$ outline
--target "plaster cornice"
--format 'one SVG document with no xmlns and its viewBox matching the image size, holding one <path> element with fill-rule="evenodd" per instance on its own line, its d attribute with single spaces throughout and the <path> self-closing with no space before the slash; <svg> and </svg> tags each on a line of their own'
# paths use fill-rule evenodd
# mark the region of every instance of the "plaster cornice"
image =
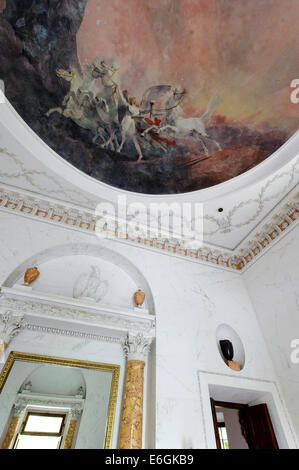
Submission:
<svg viewBox="0 0 299 470">
<path fill-rule="evenodd" d="M 58 322 L 62 322 L 68 325 L 77 326 L 77 333 L 73 327 L 74 335 L 70 333 L 70 336 L 81 336 L 82 330 L 90 337 L 87 339 L 95 339 L 107 341 L 114 337 L 117 343 L 118 339 L 126 335 L 128 331 L 133 332 L 139 332 L 150 336 L 154 336 L 155 328 L 155 316 L 147 313 L 136 313 L 135 311 L 118 307 L 78 302 L 74 299 L 70 300 L 59 296 L 47 295 L 40 293 L 30 292 L 26 294 L 21 290 L 10 288 L 2 287 L 0 298 L 0 313 L 9 311 L 20 315 L 26 315 L 25 328 L 35 331 L 39 330 L 47 333 L 62 334 L 67 334 L 68 327 L 64 328 L 57 327 L 57 322 L 53 329 L 51 325 L 40 324 L 39 319 L 43 319 L 44 323 L 54 319 Z M 90 332 L 86 331 L 86 326 L 92 326 L 94 335 L 90 336 Z"/>
<path fill-rule="evenodd" d="M 216 266 L 234 271 L 242 271 L 267 250 L 282 236 L 297 224 L 299 212 L 299 184 L 258 224 L 233 251 L 225 248 L 204 243 L 199 249 L 186 248 L 183 240 L 174 242 L 170 239 L 164 238 L 153 238 L 138 236 L 133 236 L 128 233 L 124 233 L 122 238 L 116 238 L 121 242 L 140 246 L 152 250 L 157 250 L 165 254 L 177 256 L 187 259 Z M 0 210 L 5 212 L 14 214 L 68 229 L 79 231 L 94 236 L 99 219 L 93 211 L 48 197 L 6 185 L 0 184 Z M 113 238 L 115 233 L 107 228 L 105 234 L 109 238 Z"/>
</svg>

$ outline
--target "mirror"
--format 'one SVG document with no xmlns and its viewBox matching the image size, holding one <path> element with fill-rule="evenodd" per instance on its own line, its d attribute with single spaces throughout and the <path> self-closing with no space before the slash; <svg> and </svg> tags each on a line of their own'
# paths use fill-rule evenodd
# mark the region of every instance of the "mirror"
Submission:
<svg viewBox="0 0 299 470">
<path fill-rule="evenodd" d="M 51 448 L 66 449 L 73 448 L 88 449 L 111 448 L 116 404 L 119 374 L 119 366 L 115 365 L 98 363 L 17 352 L 11 352 L 0 374 L 0 424 L 1 448 L 9 449 L 28 448 Z"/>
</svg>

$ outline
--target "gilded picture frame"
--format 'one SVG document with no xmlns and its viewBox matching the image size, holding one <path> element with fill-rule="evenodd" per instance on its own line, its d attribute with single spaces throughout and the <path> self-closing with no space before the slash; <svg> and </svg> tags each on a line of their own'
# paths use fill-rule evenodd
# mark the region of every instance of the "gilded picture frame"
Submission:
<svg viewBox="0 0 299 470">
<path fill-rule="evenodd" d="M 74 359 L 43 355 L 11 351 L 0 373 L 0 394 L 4 386 L 15 361 L 20 361 L 35 362 L 39 363 L 60 365 L 70 367 L 74 367 L 98 370 L 112 373 L 112 379 L 110 393 L 108 410 L 104 443 L 104 449 L 110 449 L 112 445 L 113 430 L 114 426 L 116 408 L 118 389 L 120 365 L 100 363 Z"/>
</svg>

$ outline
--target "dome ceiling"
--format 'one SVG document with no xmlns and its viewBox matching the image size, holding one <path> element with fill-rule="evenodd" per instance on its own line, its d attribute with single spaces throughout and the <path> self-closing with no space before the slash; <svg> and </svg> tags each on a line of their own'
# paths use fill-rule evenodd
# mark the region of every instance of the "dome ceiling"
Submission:
<svg viewBox="0 0 299 470">
<path fill-rule="evenodd" d="M 299 105 L 290 100 L 292 81 L 298 78 L 299 29 L 299 4 L 297 0 L 176 0 L 125 0 L 75 0 L 27 1 L 7 0 L 0 2 L 0 78 L 4 81 L 6 97 L 29 126 L 54 150 L 69 163 L 98 180 L 118 188 L 146 194 L 175 194 L 198 190 L 226 181 L 252 168 L 270 156 L 299 128 Z"/>
</svg>

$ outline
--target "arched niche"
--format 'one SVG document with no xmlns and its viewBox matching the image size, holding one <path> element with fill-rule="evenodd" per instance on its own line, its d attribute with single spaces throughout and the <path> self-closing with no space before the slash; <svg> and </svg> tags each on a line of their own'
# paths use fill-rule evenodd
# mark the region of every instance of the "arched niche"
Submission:
<svg viewBox="0 0 299 470">
<path fill-rule="evenodd" d="M 95 244 L 81 244 L 72 244 L 55 246 L 37 253 L 33 255 L 18 266 L 7 278 L 2 286 L 11 288 L 22 284 L 24 274 L 27 268 L 37 266 L 41 274 L 32 285 L 32 290 L 49 294 L 67 297 L 72 297 L 74 284 L 80 275 L 90 272 L 91 266 L 97 266 L 100 271 L 102 280 L 108 282 L 108 291 L 101 301 L 105 305 L 110 304 L 128 308 L 134 307 L 133 296 L 134 292 L 138 289 L 144 290 L 146 297 L 145 307 L 151 314 L 155 313 L 154 301 L 150 287 L 146 279 L 139 269 L 129 260 L 125 257 L 114 251 Z"/>
<path fill-rule="evenodd" d="M 86 394 L 86 387 L 85 380 L 81 371 L 78 369 L 71 367 L 61 367 L 60 365 L 50 364 L 41 366 L 37 366 L 25 379 L 20 389 L 20 392 L 28 390 L 33 393 L 49 395 L 57 395 L 74 396 L 74 397 L 81 393 L 82 399 Z"/>
</svg>

